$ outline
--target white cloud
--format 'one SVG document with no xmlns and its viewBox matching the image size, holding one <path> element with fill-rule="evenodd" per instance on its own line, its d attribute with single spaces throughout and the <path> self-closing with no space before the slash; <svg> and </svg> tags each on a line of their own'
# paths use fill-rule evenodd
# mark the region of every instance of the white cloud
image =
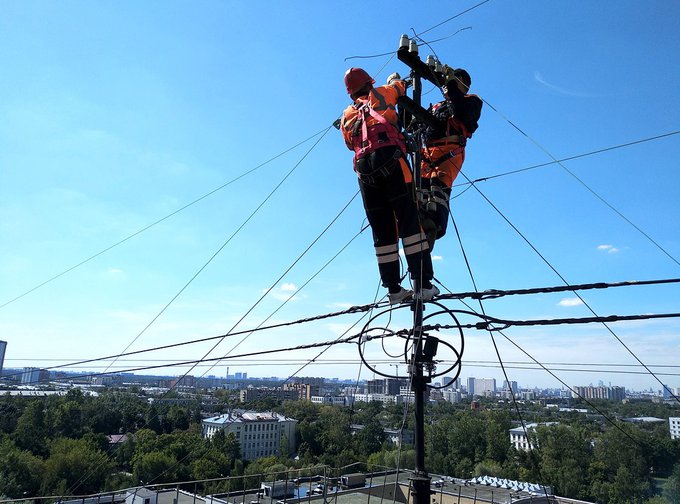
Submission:
<svg viewBox="0 0 680 504">
<path fill-rule="evenodd" d="M 295 284 L 291 283 L 283 283 L 278 287 L 271 289 L 270 293 L 272 297 L 280 301 L 296 301 L 300 299 L 300 295 L 297 295 L 296 293 L 298 289 Z"/>
<path fill-rule="evenodd" d="M 443 260 L 443 256 L 437 255 L 432 255 L 431 257 L 432 261 L 441 261 Z"/>
<path fill-rule="evenodd" d="M 615 253 L 619 252 L 619 249 L 610 244 L 602 244 L 597 247 L 598 250 L 606 251 L 609 253 Z"/>
<path fill-rule="evenodd" d="M 579 97 L 583 97 L 590 98 L 602 96 L 602 95 L 591 93 L 574 90 L 558 86 L 551 83 L 547 81 L 539 71 L 534 71 L 534 77 L 537 82 L 558 93 L 570 96 Z"/>
<path fill-rule="evenodd" d="M 582 300 L 578 298 L 564 298 L 558 302 L 558 306 L 571 307 L 580 305 L 584 304 Z"/>
<path fill-rule="evenodd" d="M 114 267 L 108 269 L 108 271 L 109 274 L 119 274 L 123 273 L 123 270 L 118 268 L 112 268 Z"/>
</svg>

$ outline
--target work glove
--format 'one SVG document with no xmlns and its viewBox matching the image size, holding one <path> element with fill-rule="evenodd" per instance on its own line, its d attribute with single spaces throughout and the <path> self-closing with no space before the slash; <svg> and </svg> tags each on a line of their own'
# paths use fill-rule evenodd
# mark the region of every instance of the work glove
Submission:
<svg viewBox="0 0 680 504">
<path fill-rule="evenodd" d="M 454 79 L 454 68 L 451 67 L 445 64 L 442 68 L 442 72 L 444 75 L 447 81 Z"/>
<path fill-rule="evenodd" d="M 392 73 L 387 79 L 387 83 L 388 85 L 393 83 L 396 80 L 401 80 L 399 73 L 395 72 L 396 73 Z"/>
</svg>

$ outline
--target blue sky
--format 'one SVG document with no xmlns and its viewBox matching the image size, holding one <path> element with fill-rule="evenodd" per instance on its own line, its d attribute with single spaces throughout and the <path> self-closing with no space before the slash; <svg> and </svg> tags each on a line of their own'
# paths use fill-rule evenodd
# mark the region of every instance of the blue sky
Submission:
<svg viewBox="0 0 680 504">
<path fill-rule="evenodd" d="M 423 32 L 479 2 L 288 2 L 69 2 L 4 1 L 0 28 L 0 338 L 8 342 L 6 367 L 54 365 L 141 349 L 224 334 L 247 313 L 237 330 L 256 327 L 289 297 L 295 296 L 266 323 L 295 320 L 373 301 L 379 281 L 369 232 L 364 232 L 303 289 L 299 289 L 361 229 L 365 215 L 358 197 L 290 272 L 274 283 L 335 217 L 358 191 L 349 153 L 334 128 L 254 170 L 254 168 L 328 127 L 349 102 L 341 80 L 348 66 L 362 66 L 380 82 L 405 66 L 391 56 L 346 60 L 350 56 L 380 54 L 396 50 L 401 33 Z M 479 130 L 469 144 L 464 172 L 472 180 L 680 130 L 678 3 L 671 2 L 490 1 L 421 35 L 432 47 L 444 64 L 469 69 L 473 91 L 486 100 Z M 571 284 L 680 277 L 679 272 L 680 134 L 479 183 L 477 187 Z M 509 328 L 504 334 L 547 367 L 582 371 L 555 371 L 569 385 L 604 382 L 640 389 L 661 387 L 603 326 L 590 324 L 555 327 Z M 453 199 L 454 216 L 479 290 L 562 285 L 559 278 L 474 188 Z M 610 324 L 618 337 L 669 386 L 680 386 L 676 365 L 680 349 L 680 323 L 674 319 Z M 583 292 L 584 299 L 601 315 L 679 312 L 680 287 L 668 285 Z M 238 338 L 227 338 L 209 357 L 333 340 L 360 318 L 355 315 L 250 335 L 234 350 Z M 489 316 L 522 319 L 590 316 L 590 312 L 569 293 L 507 298 L 484 303 Z M 213 369 L 198 367 L 193 375 L 247 372 L 252 376 L 286 376 L 319 350 L 223 363 Z M 454 233 L 435 246 L 435 277 L 453 292 L 474 289 Z M 487 332 L 466 331 L 463 376 L 502 378 Z M 368 378 L 373 374 L 359 366 L 356 346 L 337 345 L 300 374 Z M 214 342 L 149 353 L 116 363 L 112 369 L 159 364 L 168 359 L 201 359 Z M 546 371 L 508 370 L 510 379 L 525 385 L 561 386 Z M 27 294 L 35 287 L 218 188 L 207 197 Z M 668 251 L 672 260 L 580 184 L 566 168 Z M 503 361 L 528 361 L 502 336 L 498 345 Z M 376 347 L 367 350 L 385 373 L 399 369 Z M 439 92 L 426 84 L 424 101 L 439 101 Z M 392 321 L 394 329 L 408 322 L 407 312 Z M 252 306 L 272 284 L 274 290 L 250 312 Z M 179 374 L 187 369 L 166 368 L 157 373 Z M 396 354 L 399 342 L 387 345 Z"/>
</svg>

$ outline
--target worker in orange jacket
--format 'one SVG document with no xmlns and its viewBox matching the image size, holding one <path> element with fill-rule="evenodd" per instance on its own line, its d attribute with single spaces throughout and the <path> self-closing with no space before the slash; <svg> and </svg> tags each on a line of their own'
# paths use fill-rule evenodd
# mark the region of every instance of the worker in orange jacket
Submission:
<svg viewBox="0 0 680 504">
<path fill-rule="evenodd" d="M 348 148 L 354 151 L 354 169 L 357 174 L 367 219 L 372 229 L 376 256 L 382 283 L 389 291 L 389 301 L 393 304 L 409 300 L 414 295 L 412 290 L 404 289 L 401 285 L 399 254 L 399 238 L 401 238 L 411 279 L 420 283 L 422 300 L 428 301 L 439 293 L 438 287 L 432 285 L 433 271 L 430 252 L 426 237 L 419 224 L 418 208 L 413 196 L 412 174 L 406 160 L 406 150 L 404 138 L 399 129 L 396 106 L 399 97 L 405 95 L 407 86 L 405 81 L 397 79 L 383 86 L 374 87 L 375 82 L 365 70 L 351 67 L 346 73 L 344 79 L 347 91 L 354 103 L 344 110 L 340 125 L 344 140 Z"/>
<path fill-rule="evenodd" d="M 422 152 L 421 175 L 423 189 L 429 190 L 428 208 L 421 217 L 423 227 L 427 233 L 429 245 L 433 248 L 435 239 L 443 237 L 446 232 L 449 214 L 449 199 L 453 182 L 460 171 L 465 159 L 465 147 L 467 141 L 477 129 L 483 103 L 478 96 L 468 94 L 471 83 L 470 75 L 463 69 L 455 69 L 445 66 L 447 81 L 444 87 L 445 100 L 430 106 L 429 112 L 438 120 L 438 126 L 427 128 L 424 145 Z"/>
</svg>

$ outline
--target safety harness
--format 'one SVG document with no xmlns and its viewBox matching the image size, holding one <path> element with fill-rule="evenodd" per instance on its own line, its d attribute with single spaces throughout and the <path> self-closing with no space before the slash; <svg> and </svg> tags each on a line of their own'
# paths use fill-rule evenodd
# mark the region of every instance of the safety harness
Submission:
<svg viewBox="0 0 680 504">
<path fill-rule="evenodd" d="M 367 102 L 356 108 L 360 115 L 358 119 L 353 137 L 354 163 L 354 168 L 362 182 L 373 185 L 391 175 L 398 164 L 397 160 L 404 156 L 407 151 L 404 138 L 395 125 L 391 123 L 383 116 L 371 108 Z M 369 173 L 360 173 L 357 168 L 357 160 L 381 148 L 395 146 L 397 149 L 394 155 L 393 162 L 387 162 L 380 167 L 376 167 Z M 369 126 L 367 121 L 370 115 L 376 122 Z M 361 134 L 358 136 L 359 124 L 360 122 Z"/>
<path fill-rule="evenodd" d="M 355 154 L 355 160 L 380 148 L 390 146 L 396 146 L 402 153 L 406 153 L 406 147 L 403 137 L 396 127 L 380 114 L 371 108 L 368 103 L 364 103 L 358 109 L 362 116 L 360 120 L 361 124 L 361 136 L 357 135 L 354 136 L 353 147 Z M 368 127 L 367 120 L 369 115 L 378 122 Z"/>
<path fill-rule="evenodd" d="M 452 106 L 448 101 L 444 103 L 434 104 L 432 112 L 440 116 L 443 112 L 450 116 L 446 119 L 446 132 L 447 136 L 439 138 L 426 142 L 426 148 L 433 147 L 446 146 L 457 143 L 458 147 L 448 152 L 435 160 L 425 159 L 423 160 L 429 167 L 430 171 L 435 169 L 448 160 L 458 155 L 465 150 L 466 140 L 471 137 L 463 123 L 455 118 L 452 113 Z M 452 130 L 460 132 L 461 134 L 448 135 Z"/>
<path fill-rule="evenodd" d="M 423 162 L 427 164 L 430 171 L 438 167 L 446 161 L 458 155 L 465 150 L 465 143 L 462 144 L 459 144 L 459 147 L 446 153 L 435 160 L 423 159 Z M 439 143 L 427 144 L 427 147 L 432 147 L 440 145 L 445 145 L 445 142 Z"/>
</svg>

